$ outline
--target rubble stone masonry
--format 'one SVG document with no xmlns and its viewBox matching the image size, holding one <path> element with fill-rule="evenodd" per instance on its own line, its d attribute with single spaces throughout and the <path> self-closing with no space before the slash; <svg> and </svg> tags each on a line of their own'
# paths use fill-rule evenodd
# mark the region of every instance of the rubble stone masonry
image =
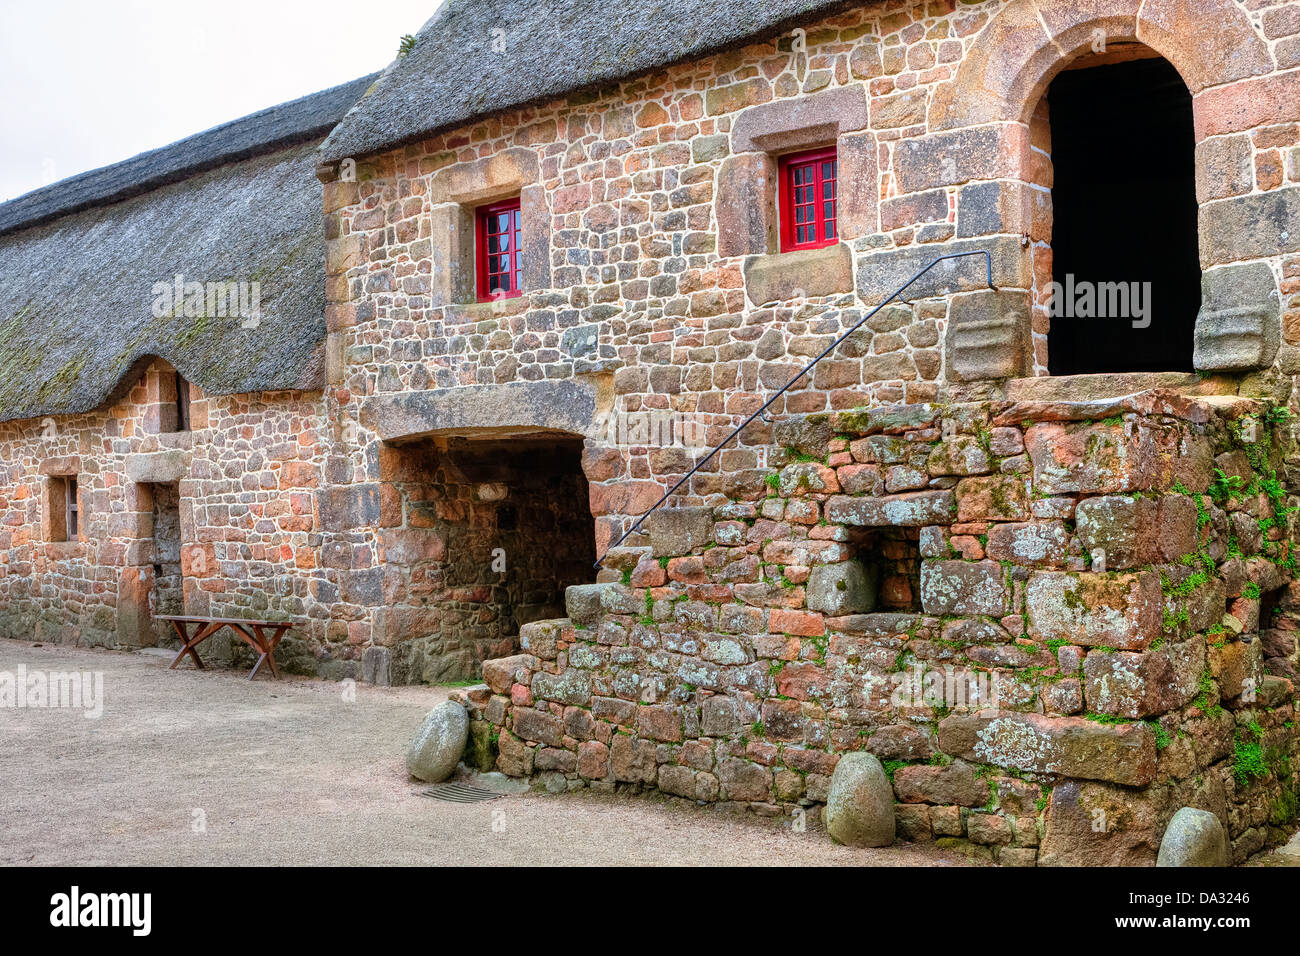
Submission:
<svg viewBox="0 0 1300 956">
<path fill-rule="evenodd" d="M 324 166 L 325 382 L 320 391 L 194 397 L 192 430 L 168 432 L 170 366 L 158 360 L 98 411 L 0 424 L 0 634 L 130 647 L 164 639 L 148 615 L 176 595 L 175 542 L 185 611 L 297 621 L 277 656 L 292 671 L 389 683 L 485 679 L 462 695 L 473 712 L 473 761 L 558 788 L 627 786 L 776 814 L 816 810 L 840 754 L 865 748 L 887 762 L 904 839 L 950 841 L 1003 863 L 1151 863 L 1168 817 L 1181 806 L 1206 807 L 1226 823 L 1237 861 L 1295 828 L 1297 659 L 1295 376 L 1300 374 L 1300 23 L 1293 3 L 1262 0 L 889 0 L 856 6 L 783 35 L 555 101 L 494 114 L 390 151 Z M 1154 54 L 1176 68 L 1192 98 L 1202 306 L 1194 327 L 1195 371 L 1062 377 L 1047 375 L 1053 225 L 1050 117 L 1042 94 L 1064 64 Z M 817 250 L 779 252 L 777 168 L 782 154 L 836 146 L 839 242 Z M 474 209 L 519 198 L 523 295 L 476 301 Z M 712 448 L 775 395 L 767 411 L 700 468 L 641 529 L 605 553 Z M 880 310 L 784 393 L 795 374 L 936 257 L 956 253 Z M 59 541 L 57 489 L 75 475 L 82 522 L 74 541 Z M 1115 218 L 1115 227 L 1148 230 L 1158 251 L 1162 225 Z"/>
<path fill-rule="evenodd" d="M 1226 823 L 1235 861 L 1285 838 L 1297 816 L 1295 683 L 1300 605 L 1294 544 L 1296 510 L 1279 477 L 1294 452 L 1285 411 L 1240 399 L 1190 399 L 1159 390 L 1112 402 L 910 405 L 791 418 L 775 426 L 772 477 L 711 497 L 710 504 L 656 512 L 645 543 L 610 551 L 603 582 L 569 589 L 567 618 L 524 625 L 520 653 L 484 663 L 484 683 L 462 696 L 474 717 L 470 760 L 515 776 L 535 775 L 549 788 L 650 788 L 691 801 L 716 802 L 768 814 L 809 812 L 823 801 L 840 754 L 864 749 L 880 757 L 893 780 L 900 837 L 938 841 L 1009 864 L 1152 864 L 1168 818 L 1182 805 L 1210 809 Z"/>
</svg>

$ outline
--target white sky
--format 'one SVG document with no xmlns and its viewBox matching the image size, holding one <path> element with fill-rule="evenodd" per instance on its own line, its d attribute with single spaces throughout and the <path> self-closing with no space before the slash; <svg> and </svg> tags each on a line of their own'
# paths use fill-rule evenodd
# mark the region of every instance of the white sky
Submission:
<svg viewBox="0 0 1300 956">
<path fill-rule="evenodd" d="M 442 0 L 25 0 L 0 1 L 0 201 L 87 170 L 108 165 L 253 112 L 381 70 L 393 60 L 402 35 L 419 31 Z"/>
</svg>

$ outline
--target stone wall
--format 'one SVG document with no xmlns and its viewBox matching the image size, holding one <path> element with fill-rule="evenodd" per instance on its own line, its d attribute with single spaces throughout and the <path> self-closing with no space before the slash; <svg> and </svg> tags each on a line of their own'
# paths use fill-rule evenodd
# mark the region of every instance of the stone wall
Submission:
<svg viewBox="0 0 1300 956">
<path fill-rule="evenodd" d="M 323 166 L 327 244 L 328 410 L 341 426 L 327 493 L 340 503 L 339 523 L 371 559 L 339 578 L 340 594 L 358 594 L 346 578 L 379 573 L 377 510 L 362 505 L 377 492 L 381 447 L 409 436 L 478 436 L 485 428 L 534 430 L 536 410 L 559 385 L 572 385 L 590 403 L 554 429 L 583 438 L 597 550 L 603 551 L 715 444 L 918 269 L 942 253 L 989 251 L 993 290 L 980 257 L 949 261 L 875 316 L 771 405 L 767 419 L 893 404 L 1013 398 L 1025 376 L 1046 381 L 1052 173 L 1043 92 L 1060 67 L 1104 41 L 1113 53 L 1141 44 L 1172 62 L 1193 96 L 1205 307 L 1195 335 L 1202 376 L 1167 374 L 1159 382 L 1195 391 L 1288 397 L 1300 350 L 1300 230 L 1278 230 L 1300 193 L 1295 26 L 1284 5 L 1214 0 L 1131 0 L 1100 9 L 1062 0 L 995 0 L 975 4 L 925 1 L 860 5 L 791 33 L 594 91 L 505 113 L 340 168 Z M 839 244 L 809 253 L 777 253 L 774 164 L 784 151 L 833 144 L 839 152 Z M 474 302 L 471 225 L 477 204 L 519 195 L 525 232 L 524 296 L 495 302 Z M 749 444 L 728 448 L 707 464 L 698 492 L 746 496 L 776 465 L 756 430 Z M 379 607 L 345 597 L 335 611 L 359 643 L 381 645 Z M 1152 375 L 1060 385 L 1062 397 L 1112 396 L 1154 387 Z M 659 417 L 692 440 L 661 442 L 625 437 L 641 421 Z M 464 392 L 492 412 L 434 414 Z M 366 410 L 377 402 L 402 411 L 380 421 Z M 897 470 L 885 490 L 907 487 L 906 473 Z"/>
<path fill-rule="evenodd" d="M 205 397 L 193 385 L 192 431 L 174 432 L 175 373 L 168 364 L 156 360 L 118 400 L 95 413 L 0 425 L 0 634 L 7 637 L 125 648 L 175 643 L 171 626 L 152 621 L 153 615 L 172 613 L 293 620 L 276 658 L 290 672 L 391 683 L 454 681 L 477 676 L 483 659 L 517 650 L 520 624 L 562 614 L 565 588 L 595 579 L 594 535 L 580 441 L 555 435 L 531 439 L 413 442 L 379 448 L 377 482 L 354 489 L 325 486 L 324 477 L 352 464 L 330 451 L 337 445 L 319 392 Z M 50 497 L 58 478 L 77 478 L 81 525 L 75 540 L 61 541 L 51 522 L 62 510 Z M 218 634 L 202 648 L 205 659 L 242 661 L 245 646 Z M 357 534 L 352 527 L 373 512 L 377 535 Z"/>
<path fill-rule="evenodd" d="M 102 409 L 82 415 L 0 425 L 0 525 L 0 633 L 7 637 L 121 647 L 152 646 L 160 637 L 151 619 L 160 598 L 174 611 L 180 597 L 187 612 L 225 616 L 287 616 L 301 623 L 280 654 L 287 666 L 314 671 L 318 649 L 330 643 L 324 621 L 329 613 L 316 604 L 321 544 L 316 503 L 322 460 L 320 393 L 270 393 L 230 397 L 205 397 L 193 386 L 191 432 L 162 432 L 175 399 L 174 370 L 156 361 L 116 401 Z M 49 525 L 57 504 L 48 500 L 52 477 L 77 476 L 81 526 L 75 540 L 55 541 Z M 155 509 L 170 498 L 176 510 L 175 549 L 155 550 Z"/>
<path fill-rule="evenodd" d="M 1284 408 L 1240 399 L 1195 399 L 1151 391 L 1115 402 L 910 405 L 800 417 L 776 424 L 767 477 L 739 491 L 702 494 L 706 504 L 660 511 L 637 539 L 607 556 L 602 583 L 568 590 L 568 618 L 525 625 L 521 653 L 483 664 L 485 683 L 464 693 L 475 723 L 469 760 L 517 776 L 536 775 L 548 788 L 653 789 L 691 801 L 744 807 L 766 814 L 811 812 L 823 801 L 839 755 L 862 749 L 879 756 L 892 776 L 900 838 L 939 841 L 1004 863 L 1151 864 L 1170 816 L 1182 805 L 1214 811 L 1228 831 L 1237 862 L 1296 828 L 1295 695 L 1300 595 L 1295 579 L 1294 425 Z"/>
<path fill-rule="evenodd" d="M 1068 382 L 1044 376 L 1051 256 L 1050 153 L 1042 91 L 1073 56 L 1139 43 L 1169 60 L 1193 94 L 1204 304 L 1195 337 L 1200 376 L 1164 376 L 1184 391 L 1288 398 L 1300 359 L 1300 185 L 1300 28 L 1287 3 L 1258 0 L 1120 0 L 1102 9 L 1063 0 L 892 0 L 857 6 L 793 32 L 596 90 L 490 117 L 342 168 L 323 166 L 328 384 L 323 391 L 198 399 L 193 436 L 160 434 L 168 378 L 156 374 L 95 413 L 2 425 L 0 612 L 6 634 L 129 646 L 149 640 L 151 511 L 141 485 L 178 482 L 185 609 L 245 615 L 287 615 L 300 622 L 281 653 L 290 668 L 327 675 L 402 681 L 465 676 L 514 637 L 515 607 L 546 604 L 577 576 L 542 570 L 541 528 L 594 521 L 594 551 L 603 552 L 701 456 L 934 255 L 988 250 L 994 289 L 980 257 L 949 261 L 875 316 L 777 400 L 745 437 L 710 461 L 674 505 L 704 506 L 712 495 L 757 501 L 783 460 L 772 428 L 790 416 L 1040 394 L 1076 400 L 1149 389 L 1151 376 Z M 385 471 L 406 442 L 511 441 L 530 436 L 565 447 L 582 440 L 581 475 L 529 493 L 516 518 L 539 534 L 517 541 L 523 579 L 501 592 L 484 557 L 501 544 L 472 482 L 392 478 Z M 778 254 L 773 170 L 780 153 L 834 143 L 839 153 L 839 244 L 809 253 Z M 519 195 L 526 241 L 523 297 L 474 303 L 468 224 L 476 204 Z M 880 608 L 912 612 L 923 603 L 925 542 L 916 529 L 894 528 L 839 542 L 878 556 Z M 41 526 L 43 489 L 68 468 L 78 471 L 88 503 L 82 541 L 59 544 Z M 862 462 L 853 494 L 929 493 L 931 477 L 919 461 Z M 430 520 L 419 485 L 440 489 L 445 513 Z M 986 546 L 959 529 L 951 545 L 965 557 Z M 667 442 L 645 434 L 645 424 L 672 429 Z"/>
</svg>

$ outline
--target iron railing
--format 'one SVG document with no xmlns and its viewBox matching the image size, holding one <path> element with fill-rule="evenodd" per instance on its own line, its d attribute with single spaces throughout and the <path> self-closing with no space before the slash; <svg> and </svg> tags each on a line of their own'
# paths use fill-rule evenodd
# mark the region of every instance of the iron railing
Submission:
<svg viewBox="0 0 1300 956">
<path fill-rule="evenodd" d="M 823 351 L 809 362 L 789 381 L 706 455 L 701 459 L 599 557 L 593 566 L 599 569 L 608 554 L 639 529 L 644 521 L 670 498 L 703 466 L 756 419 L 763 415 L 767 408 L 802 378 L 820 361 L 831 353 L 866 322 L 940 262 L 953 259 L 983 254 L 986 260 L 986 279 L 989 289 L 997 289 L 993 282 L 991 253 L 984 249 L 963 252 L 947 254 L 936 257 L 899 287 L 878 305 L 860 319 Z"/>
</svg>

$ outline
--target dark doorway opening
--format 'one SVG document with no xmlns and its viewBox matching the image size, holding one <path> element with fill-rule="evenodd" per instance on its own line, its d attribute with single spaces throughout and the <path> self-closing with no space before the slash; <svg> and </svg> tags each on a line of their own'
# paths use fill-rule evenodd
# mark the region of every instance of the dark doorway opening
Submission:
<svg viewBox="0 0 1300 956">
<path fill-rule="evenodd" d="M 1200 305 L 1200 276 L 1195 188 L 1192 100 L 1184 82 L 1167 60 L 1151 58 L 1063 71 L 1048 88 L 1053 172 L 1053 307 L 1048 340 L 1048 366 L 1052 375 L 1146 371 L 1192 371 L 1194 322 Z"/>
<path fill-rule="evenodd" d="M 595 521 L 590 511 L 588 483 L 581 467 L 582 439 L 526 436 L 506 440 L 452 439 L 440 455 L 438 476 L 466 507 L 466 520 L 446 523 L 448 562 L 447 586 L 460 598 L 483 587 L 482 600 L 494 606 L 491 616 L 475 602 L 462 602 L 444 612 L 444 628 L 449 634 L 456 625 L 474 636 L 516 638 L 522 625 L 532 621 L 565 617 L 566 587 L 595 581 Z M 481 632 L 483 623 L 495 626 Z"/>
<path fill-rule="evenodd" d="M 181 550 L 180 497 L 178 484 L 156 483 L 148 486 L 152 497 L 152 548 L 153 586 L 150 609 L 153 615 L 175 615 L 185 613 L 184 605 Z M 175 635 L 169 623 L 154 621 L 155 633 L 159 643 L 172 640 Z"/>
<path fill-rule="evenodd" d="M 393 683 L 456 681 L 477 677 L 483 660 L 518 652 L 520 627 L 534 621 L 566 617 L 565 592 L 570 585 L 595 582 L 595 524 L 582 462 L 583 439 L 571 435 L 537 434 L 512 437 L 438 437 L 384 446 L 379 467 L 391 508 L 380 536 L 385 566 L 383 632 L 393 657 L 388 679 Z"/>
</svg>

